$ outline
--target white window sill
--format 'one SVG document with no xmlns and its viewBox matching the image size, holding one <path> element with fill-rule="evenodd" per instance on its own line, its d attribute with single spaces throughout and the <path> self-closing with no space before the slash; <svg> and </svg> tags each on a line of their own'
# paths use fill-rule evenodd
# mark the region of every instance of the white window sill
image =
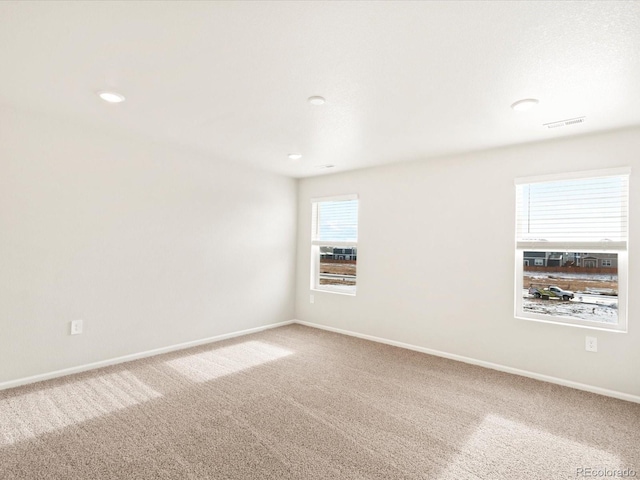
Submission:
<svg viewBox="0 0 640 480">
<path fill-rule="evenodd" d="M 354 293 L 330 289 L 325 289 L 311 288 L 310 291 L 313 292 L 317 292 L 334 294 L 355 297 L 357 293 L 353 292 Z"/>
<path fill-rule="evenodd" d="M 603 326 L 579 323 L 570 323 L 563 319 L 556 317 L 552 317 L 548 319 L 540 319 L 516 315 L 514 318 L 520 320 L 551 324 L 572 327 L 576 327 L 591 330 L 595 330 L 616 333 L 628 333 L 627 329 L 620 329 L 617 325 L 607 326 L 603 322 Z"/>
</svg>

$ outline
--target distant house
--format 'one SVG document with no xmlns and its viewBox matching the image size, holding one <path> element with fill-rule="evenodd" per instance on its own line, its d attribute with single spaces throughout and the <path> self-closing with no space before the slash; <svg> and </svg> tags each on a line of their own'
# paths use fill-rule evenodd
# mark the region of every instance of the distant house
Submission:
<svg viewBox="0 0 640 480">
<path fill-rule="evenodd" d="M 608 268 L 617 269 L 617 254 L 613 253 L 587 253 L 565 252 L 524 252 L 523 258 L 524 266 L 547 267 L 572 267 L 597 268 Z"/>
<path fill-rule="evenodd" d="M 357 261 L 357 247 L 322 247 L 320 255 L 321 260 L 334 260 Z"/>
<path fill-rule="evenodd" d="M 617 254 L 613 253 L 586 253 L 578 260 L 580 261 L 579 266 L 582 266 L 586 268 L 613 268 L 617 269 L 618 265 Z"/>
<path fill-rule="evenodd" d="M 547 257 L 547 252 L 524 252 L 524 266 L 547 266 L 546 255 Z"/>
<path fill-rule="evenodd" d="M 552 267 L 557 267 L 564 266 L 565 262 L 564 259 L 564 254 L 555 252 L 549 254 L 547 260 L 547 266 Z"/>
</svg>

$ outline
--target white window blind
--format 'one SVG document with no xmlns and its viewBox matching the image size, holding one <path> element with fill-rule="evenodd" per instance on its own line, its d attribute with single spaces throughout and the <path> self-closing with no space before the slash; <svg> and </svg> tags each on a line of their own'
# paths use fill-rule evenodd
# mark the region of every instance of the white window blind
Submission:
<svg viewBox="0 0 640 480">
<path fill-rule="evenodd" d="M 350 196 L 334 197 L 323 199 L 313 199 L 312 232 L 312 245 L 331 245 L 335 246 L 346 245 L 357 245 L 358 235 L 358 201 L 357 196 L 349 195 Z"/>
<path fill-rule="evenodd" d="M 628 173 L 548 181 L 525 182 L 517 184 L 516 229 L 516 239 L 519 247 L 524 248 L 545 245 L 581 245 L 607 249 L 625 249 L 628 235 Z"/>
</svg>

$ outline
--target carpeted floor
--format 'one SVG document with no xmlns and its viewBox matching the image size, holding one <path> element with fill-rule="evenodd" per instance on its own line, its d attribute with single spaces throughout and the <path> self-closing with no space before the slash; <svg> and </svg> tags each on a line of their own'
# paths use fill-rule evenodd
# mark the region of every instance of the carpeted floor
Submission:
<svg viewBox="0 0 640 480">
<path fill-rule="evenodd" d="M 0 392 L 0 479 L 388 479 L 545 479 L 579 478 L 591 472 L 633 469 L 640 478 L 640 405 L 297 325 L 292 325 L 248 336 L 10 390 Z"/>
</svg>

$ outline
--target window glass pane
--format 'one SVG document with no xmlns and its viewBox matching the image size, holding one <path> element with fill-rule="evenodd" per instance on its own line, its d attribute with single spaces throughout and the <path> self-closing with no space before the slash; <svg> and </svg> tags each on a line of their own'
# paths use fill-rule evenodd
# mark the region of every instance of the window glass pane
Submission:
<svg viewBox="0 0 640 480">
<path fill-rule="evenodd" d="M 355 295 L 356 291 L 356 277 L 358 226 L 358 202 L 357 195 L 343 195 L 336 197 L 326 197 L 312 202 L 312 247 L 311 288 L 325 291 Z"/>
<path fill-rule="evenodd" d="M 523 311 L 553 317 L 565 317 L 614 324 L 618 324 L 618 254 L 609 252 L 594 253 L 576 252 L 530 252 L 524 251 L 523 256 Z"/>
<path fill-rule="evenodd" d="M 617 241 L 626 239 L 627 231 L 627 203 L 628 177 L 623 175 L 609 177 L 566 180 L 517 185 L 517 240 L 530 239 L 588 241 L 597 241 L 606 240 Z"/>
<path fill-rule="evenodd" d="M 353 292 L 356 284 L 357 247 L 344 247 L 320 246 L 319 275 L 319 284 L 322 286 L 331 286 L 338 290 L 343 290 L 347 292 Z"/>
<path fill-rule="evenodd" d="M 313 239 L 318 241 L 357 242 L 357 230 L 358 200 L 348 200 L 346 201 L 327 201 L 317 203 L 317 224 Z"/>
</svg>

